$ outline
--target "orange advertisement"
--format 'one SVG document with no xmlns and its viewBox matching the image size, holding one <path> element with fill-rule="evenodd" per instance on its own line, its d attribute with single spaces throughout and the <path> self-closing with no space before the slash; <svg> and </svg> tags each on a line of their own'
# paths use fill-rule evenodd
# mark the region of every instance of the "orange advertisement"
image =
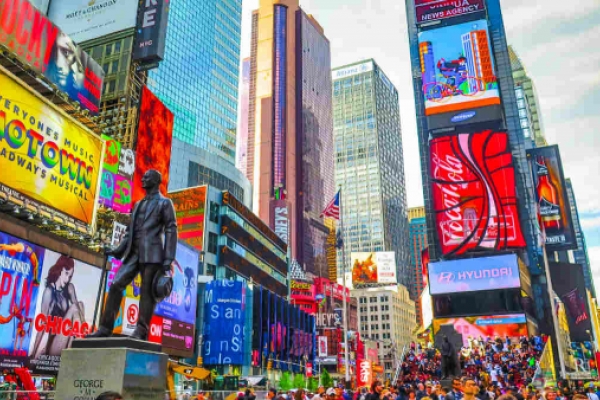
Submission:
<svg viewBox="0 0 600 400">
<path fill-rule="evenodd" d="M 46 214 L 58 214 L 66 217 L 64 221 L 93 226 L 99 188 L 99 176 L 103 153 L 103 141 L 74 120 L 34 94 L 8 75 L 0 71 L 0 189 L 12 197 L 18 198 Z"/>
<path fill-rule="evenodd" d="M 206 191 L 208 187 L 202 186 L 169 193 L 168 196 L 172 201 L 175 209 L 178 228 L 178 235 L 179 239 L 199 250 L 203 250 L 203 246 L 205 223 Z"/>
</svg>

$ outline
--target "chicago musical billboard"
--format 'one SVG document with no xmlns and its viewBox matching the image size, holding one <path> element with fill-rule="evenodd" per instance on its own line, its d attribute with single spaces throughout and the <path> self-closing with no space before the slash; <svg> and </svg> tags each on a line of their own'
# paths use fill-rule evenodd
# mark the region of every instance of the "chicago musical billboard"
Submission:
<svg viewBox="0 0 600 400">
<path fill-rule="evenodd" d="M 145 172 L 150 169 L 154 169 L 162 174 L 162 182 L 160 186 L 160 191 L 163 195 L 167 195 L 167 188 L 169 180 L 169 174 L 171 155 L 172 136 L 174 120 L 174 115 L 145 85 L 142 89 L 136 150 L 137 157 L 136 158 L 133 186 L 133 201 L 134 203 L 142 199 L 145 193 L 142 188 L 141 180 Z"/>
<path fill-rule="evenodd" d="M 434 138 L 430 142 L 430 168 L 432 191 L 432 199 L 440 248 L 443 255 L 454 256 L 472 252 L 488 252 L 525 247 L 525 242 L 521 229 L 517 206 L 515 173 L 512 157 L 508 143 L 508 136 L 506 132 L 496 132 L 487 130 L 474 133 L 462 133 L 458 135 Z"/>
<path fill-rule="evenodd" d="M 422 85 L 422 93 L 425 105 L 425 115 L 430 116 L 436 114 L 451 112 L 499 104 L 500 100 L 492 49 L 486 20 L 485 19 L 419 32 L 419 50 L 421 61 Z"/>
<path fill-rule="evenodd" d="M 571 214 L 571 209 L 567 193 L 559 149 L 557 145 L 553 145 L 527 150 L 527 154 L 531 168 L 535 187 L 542 227 L 545 233 L 545 244 L 549 251 L 578 249 Z"/>
<path fill-rule="evenodd" d="M 92 114 L 97 114 L 103 86 L 104 72 L 100 65 L 78 46 L 74 43 L 72 38 L 63 32 L 27 0 L 0 1 L 0 45 L 6 46 L 21 62 L 32 67 L 34 71 L 41 74 L 60 90 L 65 93 L 73 100 L 79 102 L 82 108 L 89 110 Z"/>
<path fill-rule="evenodd" d="M 65 221 L 88 227 L 94 225 L 100 173 L 103 155 L 103 140 L 46 101 L 36 96 L 21 84 L 0 71 L 0 96 L 3 100 L 0 105 L 0 184 L 0 190 L 33 204 L 41 213 L 48 217 L 54 214 L 63 217 Z"/>
<path fill-rule="evenodd" d="M 490 257 L 482 257 L 449 261 L 429 262 L 429 286 L 431 295 L 503 289 L 520 287 L 519 270 L 519 265 L 516 254 L 510 254 Z"/>
<path fill-rule="evenodd" d="M 395 253 L 393 252 L 351 252 L 352 272 L 352 285 L 363 284 L 390 284 L 397 283 Z"/>
</svg>

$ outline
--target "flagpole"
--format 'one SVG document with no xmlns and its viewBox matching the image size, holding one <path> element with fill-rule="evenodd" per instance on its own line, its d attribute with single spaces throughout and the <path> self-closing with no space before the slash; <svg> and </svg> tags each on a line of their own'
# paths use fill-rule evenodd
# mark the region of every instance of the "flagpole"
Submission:
<svg viewBox="0 0 600 400">
<path fill-rule="evenodd" d="M 345 247 L 342 241 L 342 264 L 343 284 L 343 319 L 344 341 L 345 367 L 345 384 L 346 388 L 350 388 L 350 374 L 348 336 L 347 302 L 348 303 L 346 292 L 347 288 L 346 283 L 346 266 Z M 339 216 L 341 235 L 343 241 L 344 232 L 343 227 L 342 189 L 340 184 L 338 195 L 339 197 Z"/>
</svg>

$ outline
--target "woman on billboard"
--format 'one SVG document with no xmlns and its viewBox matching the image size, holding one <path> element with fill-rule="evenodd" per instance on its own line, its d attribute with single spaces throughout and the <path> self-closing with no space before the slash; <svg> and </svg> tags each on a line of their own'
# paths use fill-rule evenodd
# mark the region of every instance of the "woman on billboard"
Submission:
<svg viewBox="0 0 600 400">
<path fill-rule="evenodd" d="M 42 295 L 40 310 L 42 314 L 48 317 L 59 318 L 63 321 L 67 320 L 71 320 L 71 326 L 80 325 L 85 322 L 85 312 L 83 302 L 78 301 L 76 293 L 75 287 L 71 282 L 73 276 L 75 263 L 73 258 L 61 255 L 56 262 L 48 271 L 46 279 L 46 286 Z M 35 359 L 42 355 L 59 356 L 64 348 L 69 347 L 73 339 L 73 336 L 67 335 L 48 333 L 43 329 L 38 331 L 34 344 L 32 355 Z"/>
</svg>

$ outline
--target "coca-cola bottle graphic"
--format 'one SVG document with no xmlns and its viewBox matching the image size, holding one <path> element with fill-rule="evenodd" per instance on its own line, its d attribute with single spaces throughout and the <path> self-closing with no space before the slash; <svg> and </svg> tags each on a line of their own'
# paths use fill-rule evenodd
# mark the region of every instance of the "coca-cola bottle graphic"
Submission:
<svg viewBox="0 0 600 400">
<path fill-rule="evenodd" d="M 559 192 L 549 173 L 545 158 L 541 156 L 536 157 L 536 163 L 538 180 L 537 189 L 536 187 L 540 208 L 540 213 L 543 226 L 547 233 L 558 233 L 563 227 L 560 210 L 559 199 Z"/>
</svg>

